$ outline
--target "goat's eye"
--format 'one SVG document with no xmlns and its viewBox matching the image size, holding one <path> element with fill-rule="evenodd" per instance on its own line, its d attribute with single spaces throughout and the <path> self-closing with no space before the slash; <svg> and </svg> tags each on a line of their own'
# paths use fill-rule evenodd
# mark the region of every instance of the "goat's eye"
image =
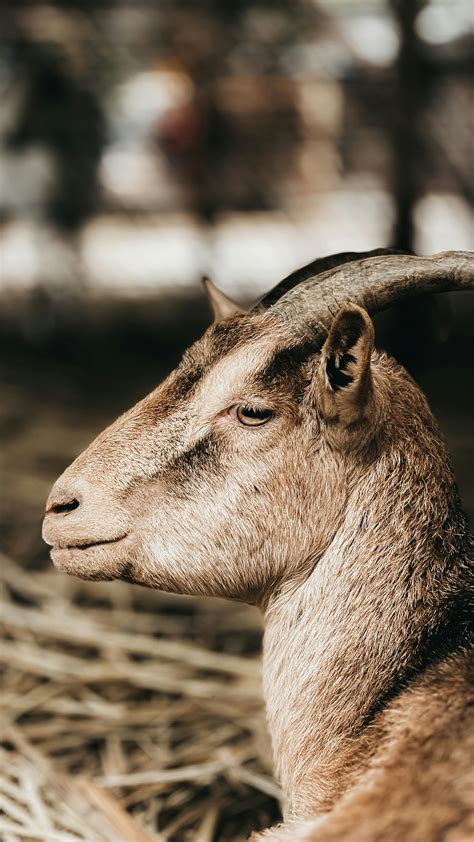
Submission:
<svg viewBox="0 0 474 842">
<path fill-rule="evenodd" d="M 240 405 L 233 408 L 233 413 L 239 422 L 244 425 L 254 427 L 263 425 L 270 420 L 273 415 L 272 411 L 268 409 L 255 409 L 244 405 Z"/>
</svg>

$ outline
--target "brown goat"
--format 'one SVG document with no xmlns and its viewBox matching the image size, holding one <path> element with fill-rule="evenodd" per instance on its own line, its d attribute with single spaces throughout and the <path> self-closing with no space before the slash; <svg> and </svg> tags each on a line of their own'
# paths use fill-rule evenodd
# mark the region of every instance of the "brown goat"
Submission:
<svg viewBox="0 0 474 842">
<path fill-rule="evenodd" d="M 472 838 L 472 679 L 469 675 L 469 605 L 472 547 L 445 447 L 422 393 L 403 368 L 373 346 L 372 313 L 414 293 L 474 287 L 473 258 L 462 252 L 427 258 L 378 251 L 364 257 L 350 254 L 323 259 L 289 277 L 246 315 L 207 282 L 217 320 L 163 384 L 104 431 L 57 481 L 48 500 L 43 532 L 57 566 L 84 578 L 120 578 L 169 591 L 235 598 L 257 604 L 264 614 L 264 689 L 276 770 L 289 800 L 286 823 L 251 838 L 278 842 L 465 842 Z"/>
</svg>

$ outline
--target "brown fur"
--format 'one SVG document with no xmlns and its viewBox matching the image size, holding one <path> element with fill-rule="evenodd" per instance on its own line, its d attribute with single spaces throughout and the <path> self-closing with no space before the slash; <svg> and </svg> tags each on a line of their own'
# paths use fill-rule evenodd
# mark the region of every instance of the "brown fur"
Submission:
<svg viewBox="0 0 474 842">
<path fill-rule="evenodd" d="M 315 820 L 289 821 L 286 825 L 251 837 L 252 842 L 265 839 L 269 842 L 383 842 L 465 842 L 474 836 L 473 793 L 474 713 L 472 705 L 472 675 L 468 674 L 472 666 L 466 653 L 462 653 L 430 669 L 384 709 L 368 727 L 358 746 L 349 746 L 348 759 L 353 766 L 353 784 L 343 791 L 332 808 Z"/>
<path fill-rule="evenodd" d="M 43 531 L 55 562 L 69 572 L 89 578 L 122 578 L 171 591 L 236 598 L 259 604 L 265 618 L 264 687 L 276 768 L 288 797 L 288 823 L 254 839 L 374 842 L 467 842 L 469 806 L 467 728 L 469 691 L 467 642 L 470 542 L 446 451 L 424 397 L 405 371 L 389 358 L 372 350 L 373 331 L 369 316 L 357 307 L 347 307 L 338 315 L 322 350 L 312 344 L 311 336 L 296 336 L 270 312 L 236 316 L 212 327 L 165 382 L 111 426 L 64 473 L 51 492 Z M 231 408 L 241 404 L 274 412 L 268 424 L 252 429 L 239 426 Z"/>
</svg>

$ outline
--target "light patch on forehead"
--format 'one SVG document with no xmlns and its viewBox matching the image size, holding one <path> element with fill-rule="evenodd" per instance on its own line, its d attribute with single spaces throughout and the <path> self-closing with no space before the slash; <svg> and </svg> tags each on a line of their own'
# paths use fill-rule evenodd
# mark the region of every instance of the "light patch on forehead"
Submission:
<svg viewBox="0 0 474 842">
<path fill-rule="evenodd" d="M 245 397 L 241 390 L 246 381 L 250 380 L 254 374 L 262 369 L 275 351 L 277 343 L 274 337 L 270 336 L 265 337 L 261 336 L 254 342 L 250 342 L 229 353 L 215 364 L 204 376 L 197 390 L 193 401 L 197 424 L 204 426 L 209 420 L 234 402 Z"/>
</svg>

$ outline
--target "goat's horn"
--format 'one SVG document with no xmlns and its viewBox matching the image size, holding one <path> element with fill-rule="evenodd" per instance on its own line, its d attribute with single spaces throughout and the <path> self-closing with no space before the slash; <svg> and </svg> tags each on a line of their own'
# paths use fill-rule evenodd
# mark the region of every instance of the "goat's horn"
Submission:
<svg viewBox="0 0 474 842">
<path fill-rule="evenodd" d="M 271 308 L 272 313 L 289 320 L 302 323 L 309 322 L 317 332 L 319 327 L 322 335 L 326 334 L 334 317 L 341 308 L 349 303 L 355 303 L 374 314 L 394 304 L 416 295 L 449 291 L 474 289 L 474 253 L 462 251 L 451 251 L 428 257 L 420 257 L 404 254 L 383 254 L 349 262 L 305 279 L 284 294 Z"/>
<path fill-rule="evenodd" d="M 287 276 L 268 292 L 254 308 L 265 309 L 271 307 L 289 291 L 306 280 L 311 280 L 312 284 L 316 283 L 316 277 L 328 271 L 347 263 L 382 255 L 407 253 L 398 250 L 380 248 L 369 251 L 359 252 L 343 252 L 325 256 L 317 259 L 293 272 Z"/>
</svg>

